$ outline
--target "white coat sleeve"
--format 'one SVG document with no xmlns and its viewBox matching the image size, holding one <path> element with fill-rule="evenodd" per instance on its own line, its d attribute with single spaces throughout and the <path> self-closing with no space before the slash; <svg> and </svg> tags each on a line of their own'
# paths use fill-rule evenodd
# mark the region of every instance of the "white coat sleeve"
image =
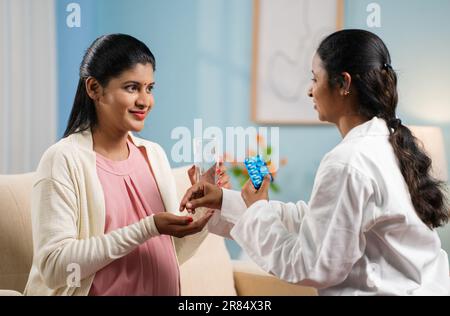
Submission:
<svg viewBox="0 0 450 316">
<path fill-rule="evenodd" d="M 283 213 L 286 208 L 276 209 L 268 201 L 259 201 L 253 204 L 240 218 L 231 231 L 231 235 L 255 262 L 266 271 L 286 281 L 319 288 L 326 288 L 343 282 L 346 278 L 355 262 L 362 256 L 365 246 L 365 241 L 361 227 L 363 212 L 373 201 L 373 193 L 370 180 L 358 171 L 344 164 L 330 164 L 319 169 L 310 201 L 307 205 L 303 203 L 297 203 L 303 211 L 303 218 L 296 218 L 291 222 L 295 227 L 287 228 L 283 221 Z"/>
<path fill-rule="evenodd" d="M 247 209 L 244 200 L 242 199 L 241 192 L 232 190 L 223 189 L 223 194 L 221 210 L 216 211 L 216 212 L 208 223 L 208 230 L 211 232 L 231 239 L 230 231 L 239 220 L 242 215 Z M 279 214 L 281 220 L 288 231 L 293 232 L 299 226 L 305 210 L 308 206 L 302 201 L 295 203 L 284 203 L 276 201 L 270 201 L 270 208 Z"/>
<path fill-rule="evenodd" d="M 242 199 L 239 191 L 230 190 L 222 188 L 222 205 L 220 210 L 216 210 L 214 214 L 208 223 L 208 231 L 215 234 L 222 236 L 229 239 L 232 239 L 230 232 L 234 225 L 237 219 L 239 219 L 242 214 L 247 208 L 243 200 Z"/>
</svg>

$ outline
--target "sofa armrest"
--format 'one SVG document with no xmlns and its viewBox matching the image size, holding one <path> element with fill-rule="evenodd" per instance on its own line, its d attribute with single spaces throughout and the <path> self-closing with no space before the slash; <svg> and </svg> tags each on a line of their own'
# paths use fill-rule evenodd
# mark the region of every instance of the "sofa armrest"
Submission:
<svg viewBox="0 0 450 316">
<path fill-rule="evenodd" d="M 281 280 L 265 272 L 252 262 L 244 261 L 232 261 L 233 264 L 235 288 L 238 296 L 316 296 L 317 292 L 315 288 L 301 286 L 289 283 Z"/>
<path fill-rule="evenodd" d="M 0 290 L 0 296 L 24 296 L 19 292 L 11 290 Z"/>
</svg>

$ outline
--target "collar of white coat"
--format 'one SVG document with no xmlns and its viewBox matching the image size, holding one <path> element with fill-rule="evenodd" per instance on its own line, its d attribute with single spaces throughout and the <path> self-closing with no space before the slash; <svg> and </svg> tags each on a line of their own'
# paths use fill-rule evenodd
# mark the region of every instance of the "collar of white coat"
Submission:
<svg viewBox="0 0 450 316">
<path fill-rule="evenodd" d="M 377 117 L 373 117 L 372 119 L 366 122 L 355 127 L 349 131 L 342 141 L 342 142 L 346 142 L 353 139 L 360 137 L 371 136 L 389 136 L 389 131 L 385 120 Z"/>
</svg>

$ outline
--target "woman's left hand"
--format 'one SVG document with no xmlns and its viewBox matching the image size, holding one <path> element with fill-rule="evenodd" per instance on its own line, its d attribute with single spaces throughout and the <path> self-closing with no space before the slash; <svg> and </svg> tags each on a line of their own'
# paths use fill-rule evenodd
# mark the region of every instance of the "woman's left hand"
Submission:
<svg viewBox="0 0 450 316">
<path fill-rule="evenodd" d="M 219 164 L 210 168 L 201 178 L 200 181 L 204 181 L 213 184 L 217 184 L 217 186 L 228 189 L 230 189 L 231 185 L 229 176 L 227 173 L 227 169 L 223 162 L 219 162 Z M 189 178 L 192 185 L 196 184 L 196 169 L 193 165 L 188 171 Z M 214 180 L 217 179 L 217 181 Z"/>
<path fill-rule="evenodd" d="M 258 190 L 256 190 L 252 183 L 250 179 L 246 182 L 243 188 L 242 187 L 241 195 L 248 209 L 248 207 L 249 207 L 256 202 L 260 200 L 264 200 L 268 201 L 269 199 L 268 191 L 270 186 L 270 176 L 266 175 L 264 178 L 263 182 Z"/>
</svg>

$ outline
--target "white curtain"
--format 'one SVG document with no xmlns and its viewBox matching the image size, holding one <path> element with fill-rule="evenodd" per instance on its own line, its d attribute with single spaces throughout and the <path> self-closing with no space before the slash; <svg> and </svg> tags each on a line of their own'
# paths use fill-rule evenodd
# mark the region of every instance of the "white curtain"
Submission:
<svg viewBox="0 0 450 316">
<path fill-rule="evenodd" d="M 0 147 L 0 174 L 10 174 L 34 171 L 43 153 L 56 139 L 57 118 L 56 97 L 56 64 L 55 5 L 54 0 L 0 0 Z"/>
</svg>

